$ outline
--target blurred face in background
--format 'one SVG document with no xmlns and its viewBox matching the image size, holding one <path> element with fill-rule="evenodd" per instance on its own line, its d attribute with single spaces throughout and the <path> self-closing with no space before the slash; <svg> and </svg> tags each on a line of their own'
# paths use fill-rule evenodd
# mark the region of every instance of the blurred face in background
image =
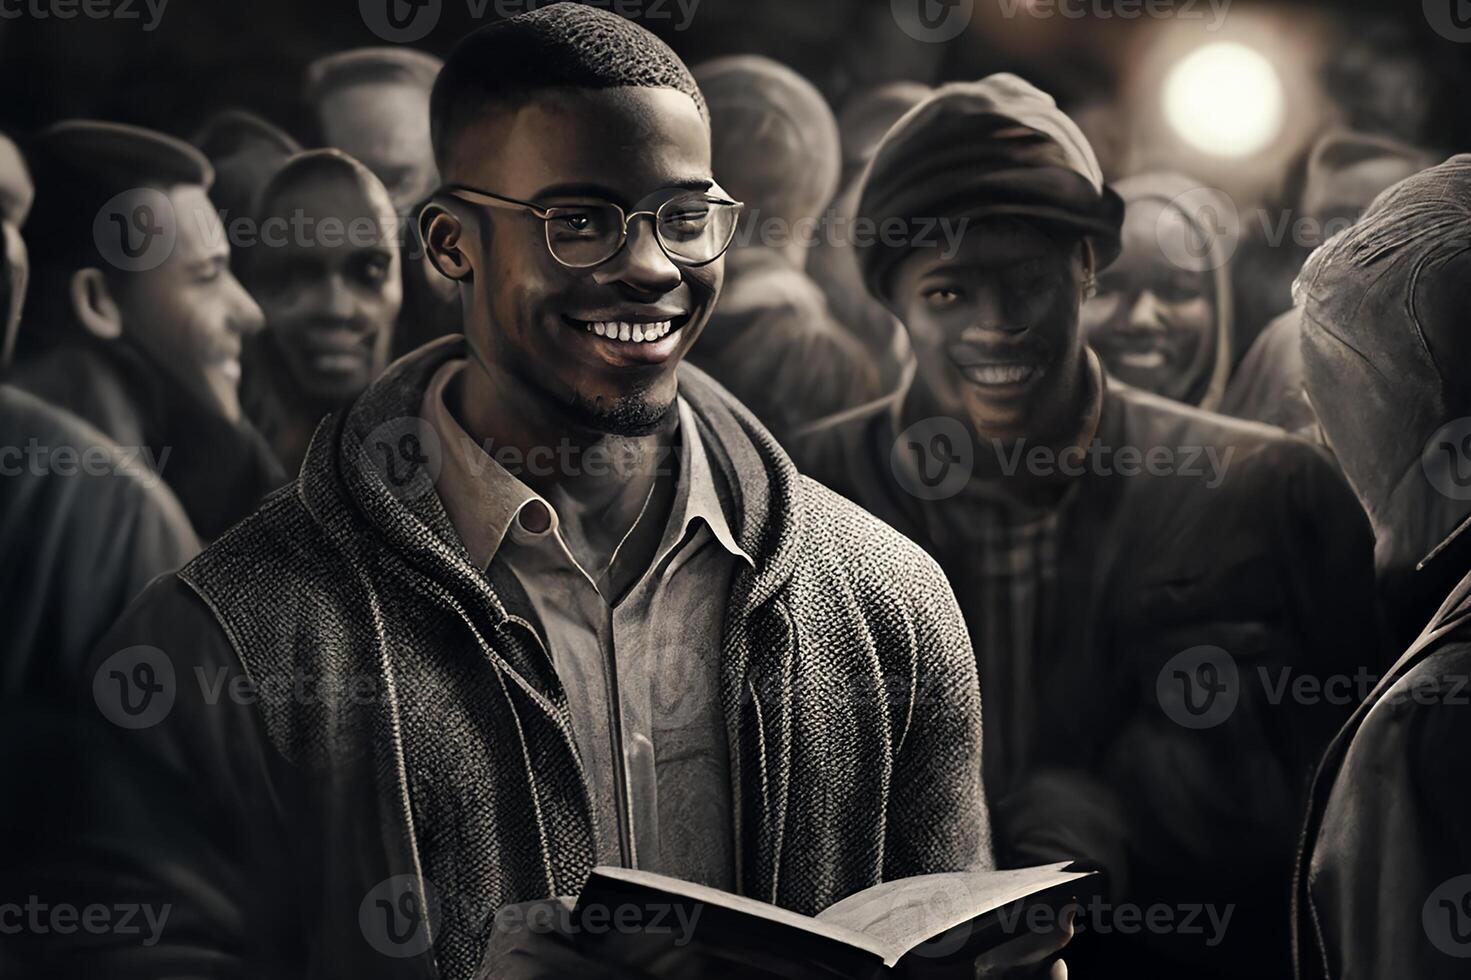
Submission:
<svg viewBox="0 0 1471 980">
<path fill-rule="evenodd" d="M 125 335 L 148 356 L 158 370 L 196 400 L 234 422 L 240 418 L 239 388 L 243 337 L 262 327 L 261 310 L 230 271 L 230 249 L 226 232 L 203 187 L 196 185 L 177 185 L 166 192 L 178 224 L 174 245 L 166 260 L 151 270 L 122 275 L 114 292 Z"/>
<path fill-rule="evenodd" d="M 1183 214 L 1159 201 L 1141 200 L 1130 203 L 1123 229 L 1123 249 L 1118 259 L 1099 276 L 1097 293 L 1082 310 L 1088 338 L 1110 375 L 1132 386 L 1184 402 L 1201 387 L 1213 367 L 1217 329 L 1213 273 L 1184 268 L 1169 257 L 1161 247 L 1161 240 L 1196 241 L 1200 239 Z"/>
<path fill-rule="evenodd" d="M 346 85 L 324 94 L 318 108 L 326 145 L 338 148 L 362 163 L 382 182 L 392 200 L 395 213 L 405 215 L 429 196 L 440 183 L 433 157 L 429 117 L 429 91 L 422 86 L 408 81 L 387 79 Z"/>
<path fill-rule="evenodd" d="M 249 267 L 249 284 L 265 315 L 267 327 L 299 389 L 311 399 L 335 404 L 353 399 L 384 369 L 402 297 L 396 222 L 387 194 L 372 176 L 353 172 L 344 167 L 297 178 L 272 191 L 262 207 L 262 241 L 256 245 Z M 266 221 L 272 217 L 285 220 L 288 231 L 279 245 L 265 242 Z"/>
<path fill-rule="evenodd" d="M 1085 271 L 1085 249 L 1079 241 L 1054 238 L 1031 225 L 1016 221 L 971 223 L 958 250 L 915 248 L 894 273 L 890 306 L 906 326 L 916 356 L 919 375 L 936 408 L 954 417 L 968 418 L 979 437 L 1008 440 L 1051 436 L 1054 424 L 1075 413 L 1085 357 L 1078 316 Z"/>
</svg>

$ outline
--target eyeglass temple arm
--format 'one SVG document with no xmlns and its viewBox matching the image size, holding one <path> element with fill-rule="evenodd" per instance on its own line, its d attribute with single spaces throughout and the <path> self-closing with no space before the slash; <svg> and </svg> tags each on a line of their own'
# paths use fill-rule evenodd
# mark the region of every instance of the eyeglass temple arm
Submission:
<svg viewBox="0 0 1471 980">
<path fill-rule="evenodd" d="M 471 202 L 487 206 L 529 211 L 544 220 L 551 216 L 551 212 L 532 203 L 477 190 L 460 185 L 451 185 L 443 188 L 443 193 Z"/>
</svg>

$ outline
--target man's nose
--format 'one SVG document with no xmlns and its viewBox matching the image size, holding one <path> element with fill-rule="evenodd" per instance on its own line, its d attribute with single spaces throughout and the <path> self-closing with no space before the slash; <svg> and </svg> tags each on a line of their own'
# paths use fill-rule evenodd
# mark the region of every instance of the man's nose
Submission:
<svg viewBox="0 0 1471 980">
<path fill-rule="evenodd" d="M 262 310 L 248 292 L 232 274 L 226 273 L 228 280 L 226 287 L 228 292 L 227 301 L 228 307 L 227 328 L 240 335 L 252 335 L 264 328 L 265 320 Z"/>
<path fill-rule="evenodd" d="M 681 269 L 666 254 L 658 241 L 653 217 L 642 215 L 632 220 L 623 249 L 594 273 L 598 283 L 621 282 L 644 294 L 661 295 L 674 290 L 682 281 Z"/>
<path fill-rule="evenodd" d="M 1160 313 L 1159 303 L 1152 291 L 1147 289 L 1142 291 L 1130 309 L 1129 322 L 1131 329 L 1138 331 L 1154 331 L 1163 332 L 1165 328 Z"/>
<path fill-rule="evenodd" d="M 1007 316 L 1000 296 L 995 290 L 983 290 L 977 293 L 973 325 L 976 329 L 987 331 L 997 331 L 1013 334 L 1023 332 L 1027 325 Z"/>
<path fill-rule="evenodd" d="M 357 302 L 352 290 L 341 274 L 333 273 L 318 281 L 312 300 L 314 311 L 320 316 L 344 321 L 354 319 L 357 312 Z"/>
</svg>

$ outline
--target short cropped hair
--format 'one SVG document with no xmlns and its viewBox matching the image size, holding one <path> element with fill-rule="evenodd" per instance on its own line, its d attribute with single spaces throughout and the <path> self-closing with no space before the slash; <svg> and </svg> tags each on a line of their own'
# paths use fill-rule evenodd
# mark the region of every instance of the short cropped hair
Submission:
<svg viewBox="0 0 1471 980">
<path fill-rule="evenodd" d="M 464 37 L 451 53 L 434 87 L 431 99 L 431 129 L 436 161 L 444 173 L 453 140 L 462 126 L 489 103 L 519 105 L 537 91 L 559 87 L 601 89 L 623 87 L 666 87 L 689 95 L 708 125 L 709 115 L 703 96 L 689 69 L 670 47 L 649 31 L 613 13 L 571 2 L 561 2 L 538 8 L 479 29 Z"/>
<path fill-rule="evenodd" d="M 70 120 L 54 124 L 36 137 L 31 146 L 31 162 L 36 186 L 34 203 L 24 228 L 33 274 L 30 298 L 44 319 L 55 317 L 57 322 L 45 323 L 46 338 L 33 322 L 19 333 L 22 346 L 60 337 L 70 325 L 60 313 L 65 309 L 66 282 L 75 271 L 93 266 L 117 283 L 134 274 L 120 270 L 99 251 L 94 232 L 96 217 L 116 194 L 152 187 L 164 192 L 181 185 L 194 185 L 208 191 L 215 177 L 209 160 L 193 145 L 162 133 L 134 126 L 85 120 Z"/>
<path fill-rule="evenodd" d="M 32 169 L 36 184 L 35 200 L 24 230 L 36 271 L 48 269 L 69 273 L 93 265 L 110 272 L 111 266 L 97 250 L 93 233 L 94 220 L 107 201 L 121 192 L 147 187 L 165 190 L 180 185 L 196 185 L 209 190 L 214 180 L 214 170 L 205 155 L 189 143 L 159 132 L 135 126 L 85 120 L 67 120 L 49 127 L 38 136 L 32 146 Z"/>
</svg>

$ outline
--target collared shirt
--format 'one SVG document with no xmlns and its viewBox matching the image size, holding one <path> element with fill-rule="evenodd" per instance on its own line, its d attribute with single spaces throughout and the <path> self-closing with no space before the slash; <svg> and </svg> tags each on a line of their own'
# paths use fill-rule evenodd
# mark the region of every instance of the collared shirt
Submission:
<svg viewBox="0 0 1471 980">
<path fill-rule="evenodd" d="M 682 399 L 677 402 L 681 447 L 674 502 L 652 564 L 616 602 L 599 592 L 597 575 L 584 568 L 569 549 L 555 508 L 477 445 L 447 409 L 444 391 L 466 362 L 453 360 L 438 371 L 425 393 L 422 414 L 440 437 L 443 461 L 436 489 L 472 561 L 483 570 L 501 562 L 525 588 L 567 697 L 577 745 L 592 792 L 599 862 L 644 868 L 720 887 L 734 887 L 734 826 L 727 740 L 719 692 L 719 667 L 726 597 L 739 562 L 752 563 L 733 538 L 691 410 Z M 551 520 L 523 520 L 529 506 Z"/>
<path fill-rule="evenodd" d="M 1020 775 L 1030 771 L 1037 723 L 1036 698 L 1039 671 L 1045 673 L 1048 665 L 1038 662 L 1048 648 L 1050 630 L 1063 609 L 1059 588 L 1063 528 L 1078 491 L 1077 481 L 1071 481 L 1052 505 L 1030 506 L 990 491 L 984 484 L 970 484 L 955 497 L 914 501 L 915 517 L 952 584 L 968 623 L 983 687 L 986 692 L 986 777 L 989 792 L 1004 793 Z M 1089 365 L 1097 381 L 1097 398 L 1077 444 L 1085 447 L 1096 438 L 1107 381 L 1098 358 L 1090 353 Z M 894 438 L 905 430 L 904 411 L 912 373 L 891 405 L 889 423 Z M 894 465 L 913 468 L 914 460 L 899 453 Z M 976 452 L 994 451 L 981 442 Z"/>
</svg>

